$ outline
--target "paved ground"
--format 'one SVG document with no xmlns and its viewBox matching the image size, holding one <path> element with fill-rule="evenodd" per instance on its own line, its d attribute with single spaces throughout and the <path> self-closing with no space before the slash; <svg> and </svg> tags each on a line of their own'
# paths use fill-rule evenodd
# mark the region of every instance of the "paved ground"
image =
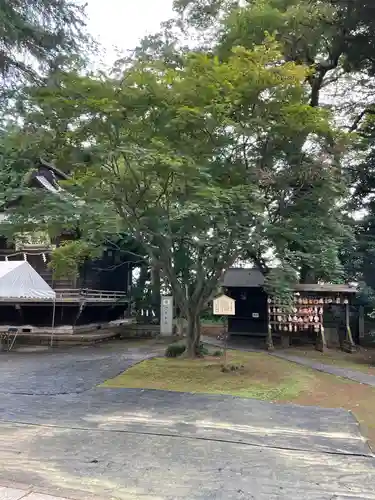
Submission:
<svg viewBox="0 0 375 500">
<path fill-rule="evenodd" d="M 145 390 L 125 390 L 94 388 L 95 384 L 115 375 L 129 365 L 155 353 L 137 349 L 126 350 L 125 344 L 42 353 L 0 354 L 0 379 L 2 383 L 0 398 L 0 485 L 9 482 L 21 483 L 34 490 L 76 500 L 139 499 L 145 500 L 276 499 L 300 500 L 357 499 L 375 499 L 375 461 L 351 414 L 343 410 L 281 405 L 226 396 L 202 395 Z M 46 500 L 42 497 L 25 497 L 29 500 Z M 0 500 L 13 499 L 0 494 Z"/>
<path fill-rule="evenodd" d="M 32 491 L 28 488 L 26 489 L 22 486 L 18 488 L 0 486 L 0 499 L 3 500 L 70 500 L 66 498 L 58 497 L 47 495 L 43 493 Z"/>
<path fill-rule="evenodd" d="M 324 364 L 314 360 L 300 356 L 291 355 L 285 351 L 274 351 L 269 353 L 269 354 L 316 370 L 319 371 L 328 373 L 370 386 L 375 387 L 375 375 L 368 374 L 347 368 Z M 250 352 L 265 352 L 264 350 L 256 349 L 247 346 L 246 338 L 245 342 L 240 340 L 234 341 L 228 340 L 228 348 L 238 349 Z M 203 337 L 203 339 L 206 343 L 217 346 L 222 347 L 224 346 L 224 342 L 219 340 L 208 337 Z"/>
<path fill-rule="evenodd" d="M 48 351 L 0 353 L 0 377 L 2 393 L 34 395 L 39 394 L 50 395 L 80 393 L 89 389 L 107 379 L 116 376 L 127 368 L 147 357 L 163 352 L 163 348 L 155 346 L 151 351 L 144 348 L 133 348 L 129 350 L 124 348 L 124 344 L 120 342 L 112 342 L 94 346 Z"/>
</svg>

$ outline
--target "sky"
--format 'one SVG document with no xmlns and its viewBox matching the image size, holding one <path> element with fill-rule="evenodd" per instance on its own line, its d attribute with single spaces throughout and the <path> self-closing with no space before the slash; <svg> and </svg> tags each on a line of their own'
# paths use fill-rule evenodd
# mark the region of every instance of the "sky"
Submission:
<svg viewBox="0 0 375 500">
<path fill-rule="evenodd" d="M 105 65 L 109 65 L 117 59 L 115 47 L 123 52 L 133 49 L 141 38 L 158 30 L 160 23 L 172 17 L 172 6 L 173 0 L 86 0 L 87 7 L 86 11 L 88 18 L 88 28 L 92 35 L 102 44 L 105 49 L 106 53 L 104 60 Z"/>
</svg>

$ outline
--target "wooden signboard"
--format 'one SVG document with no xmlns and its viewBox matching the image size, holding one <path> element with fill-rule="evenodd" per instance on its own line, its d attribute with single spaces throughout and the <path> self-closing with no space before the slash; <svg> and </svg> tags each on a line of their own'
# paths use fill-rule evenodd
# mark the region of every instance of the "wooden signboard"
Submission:
<svg viewBox="0 0 375 500">
<path fill-rule="evenodd" d="M 213 300 L 213 313 L 214 315 L 223 316 L 231 316 L 235 315 L 235 300 L 230 297 L 226 295 L 222 295 Z"/>
</svg>

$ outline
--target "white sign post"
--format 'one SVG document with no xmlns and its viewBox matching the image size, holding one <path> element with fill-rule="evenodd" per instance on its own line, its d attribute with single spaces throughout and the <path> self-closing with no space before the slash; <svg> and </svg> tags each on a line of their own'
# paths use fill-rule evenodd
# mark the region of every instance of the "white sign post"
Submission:
<svg viewBox="0 0 375 500">
<path fill-rule="evenodd" d="M 167 336 L 173 336 L 173 296 L 161 296 L 161 305 L 160 328 L 160 334 Z"/>
<path fill-rule="evenodd" d="M 217 316 L 222 316 L 224 325 L 224 360 L 225 366 L 227 363 L 227 351 L 228 329 L 228 316 L 235 316 L 235 300 L 228 296 L 224 294 L 214 299 L 213 304 L 213 314 Z"/>
</svg>

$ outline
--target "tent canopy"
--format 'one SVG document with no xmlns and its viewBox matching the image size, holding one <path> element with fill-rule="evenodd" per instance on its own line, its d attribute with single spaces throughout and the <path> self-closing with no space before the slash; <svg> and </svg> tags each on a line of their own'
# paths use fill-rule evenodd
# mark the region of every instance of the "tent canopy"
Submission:
<svg viewBox="0 0 375 500">
<path fill-rule="evenodd" d="M 56 296 L 55 292 L 33 268 L 27 261 L 2 261 L 0 264 L 0 299 L 18 299 L 41 300 L 55 300 Z"/>
</svg>

